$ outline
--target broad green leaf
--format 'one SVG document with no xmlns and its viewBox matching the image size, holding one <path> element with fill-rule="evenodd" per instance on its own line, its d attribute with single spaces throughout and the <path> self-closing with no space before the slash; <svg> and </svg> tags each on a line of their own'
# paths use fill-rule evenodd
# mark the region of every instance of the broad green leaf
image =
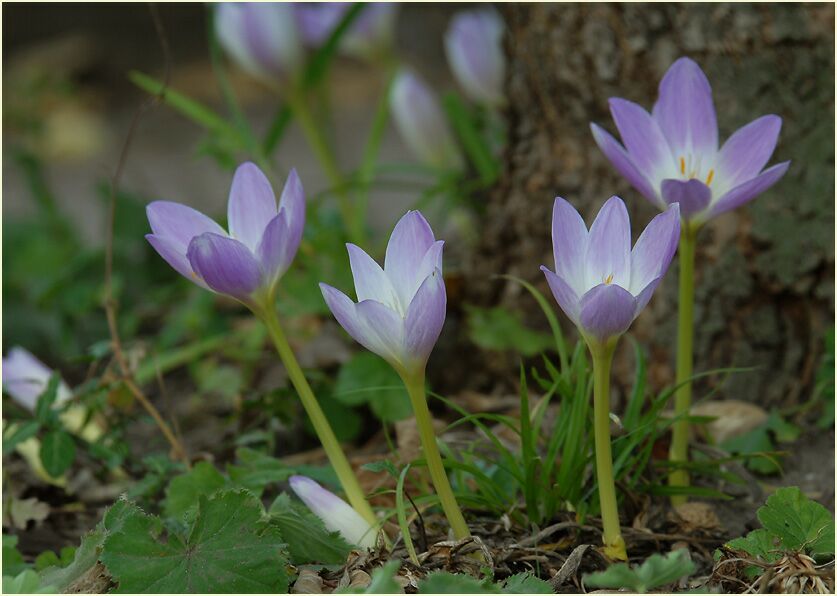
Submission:
<svg viewBox="0 0 837 596">
<path fill-rule="evenodd" d="M 468 575 L 453 574 L 446 572 L 435 572 L 428 575 L 418 583 L 418 594 L 461 594 L 465 593 L 482 594 L 497 594 L 501 592 L 497 585 L 484 583 Z"/>
<path fill-rule="evenodd" d="M 166 496 L 163 506 L 163 511 L 167 517 L 179 517 L 197 505 L 201 496 L 208 496 L 227 485 L 227 479 L 209 462 L 198 462 L 190 471 L 173 478 L 166 489 Z"/>
<path fill-rule="evenodd" d="M 53 477 L 60 477 L 72 464 L 75 457 L 75 445 L 70 435 L 64 431 L 59 430 L 46 433 L 43 438 L 40 451 L 40 458 L 46 471 Z"/>
<path fill-rule="evenodd" d="M 9 535 L 3 534 L 2 559 L 2 576 L 17 576 L 30 566 L 25 562 L 21 554 L 17 549 L 18 537 L 14 535 Z"/>
<path fill-rule="evenodd" d="M 237 465 L 227 465 L 227 471 L 233 484 L 250 490 L 257 495 L 261 494 L 265 487 L 271 484 L 283 482 L 297 471 L 280 460 L 252 449 L 243 447 L 236 450 Z"/>
<path fill-rule="evenodd" d="M 726 546 L 731 549 L 743 551 L 754 557 L 758 557 L 767 562 L 773 562 L 778 560 L 782 556 L 778 538 L 763 528 L 751 531 L 747 536 L 734 539 L 728 542 Z M 748 576 L 754 576 L 758 574 L 760 570 L 756 566 L 752 566 L 747 569 Z"/>
<path fill-rule="evenodd" d="M 554 591 L 548 582 L 538 578 L 530 572 L 524 572 L 513 575 L 506 580 L 502 588 L 502 593 L 517 594 L 553 594 Z"/>
<path fill-rule="evenodd" d="M 679 550 L 668 553 L 665 557 L 655 553 L 640 565 L 632 568 L 625 563 L 619 563 L 611 566 L 604 571 L 585 575 L 583 580 L 586 587 L 609 588 L 615 589 L 624 588 L 642 593 L 670 584 L 694 572 L 695 566 L 686 556 L 684 551 Z"/>
<path fill-rule="evenodd" d="M 58 593 L 57 587 L 49 585 L 42 585 L 41 579 L 35 571 L 28 569 L 15 576 L 3 576 L 2 587 L 3 593 L 8 594 Z"/>
<path fill-rule="evenodd" d="M 757 515 L 764 528 L 780 538 L 783 547 L 788 550 L 799 551 L 803 550 L 813 555 L 835 553 L 835 529 L 834 518 L 826 508 L 817 502 L 809 500 L 797 487 L 787 487 L 779 489 L 767 499 L 766 504 L 757 511 Z"/>
<path fill-rule="evenodd" d="M 45 568 L 40 574 L 43 584 L 56 586 L 58 590 L 62 591 L 86 573 L 97 563 L 99 550 L 106 534 L 102 523 L 82 538 L 80 545 L 75 551 L 72 562 L 63 567 L 57 566 Z"/>
<path fill-rule="evenodd" d="M 404 419 L 412 415 L 412 409 L 408 395 L 398 374 L 382 358 L 367 352 L 360 352 L 354 356 L 340 368 L 334 390 L 334 398 L 345 404 L 354 406 L 368 404 L 377 417 L 385 423 Z"/>
<path fill-rule="evenodd" d="M 555 340 L 548 334 L 534 331 L 526 327 L 520 320 L 520 316 L 501 307 L 483 308 L 472 306 L 466 306 L 469 333 L 473 342 L 484 349 L 493 350 L 512 350 L 526 356 L 532 356 L 553 347 Z"/>
<path fill-rule="evenodd" d="M 766 423 L 768 429 L 773 432 L 778 442 L 783 443 L 787 443 L 794 442 L 799 436 L 801 429 L 797 426 L 783 419 L 779 412 L 775 409 L 772 409 Z"/>
<path fill-rule="evenodd" d="M 751 458 L 747 460 L 746 465 L 750 469 L 763 475 L 778 474 L 781 470 L 776 460 L 768 456 L 775 448 L 768 432 L 768 422 L 765 423 L 746 433 L 729 439 L 721 444 L 721 448 L 730 453 L 743 454 L 752 454 Z"/>
<path fill-rule="evenodd" d="M 35 411 L 35 416 L 38 421 L 43 424 L 47 423 L 54 417 L 53 406 L 57 398 L 57 392 L 60 381 L 60 376 L 57 372 L 53 372 L 46 387 L 37 400 Z"/>
<path fill-rule="evenodd" d="M 146 514 L 134 505 L 126 502 L 118 510 L 109 510 L 106 526 L 114 527 L 105 540 L 100 559 L 118 585 L 118 593 L 183 592 L 225 593 L 236 592 L 252 593 L 287 592 L 288 584 L 284 546 L 279 530 L 268 521 L 260 501 L 248 491 L 234 490 L 200 498 L 195 520 L 184 534 L 165 532 L 160 518 Z"/>
<path fill-rule="evenodd" d="M 321 520 L 305 508 L 294 504 L 286 493 L 282 493 L 274 501 L 269 510 L 271 523 L 276 526 L 287 543 L 291 562 L 296 565 L 309 563 L 340 564 L 345 562 L 352 547 L 336 532 L 328 532 Z"/>
</svg>

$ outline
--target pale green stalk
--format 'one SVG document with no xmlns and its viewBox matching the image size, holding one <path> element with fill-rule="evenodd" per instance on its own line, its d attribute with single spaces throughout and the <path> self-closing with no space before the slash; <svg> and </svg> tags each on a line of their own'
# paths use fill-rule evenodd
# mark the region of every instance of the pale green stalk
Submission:
<svg viewBox="0 0 837 596">
<path fill-rule="evenodd" d="M 617 505 L 611 449 L 610 420 L 610 377 L 612 360 L 618 337 L 602 344 L 594 340 L 588 342 L 593 361 L 594 387 L 594 429 L 596 466 L 603 533 L 604 553 L 612 559 L 627 561 L 626 547 L 622 537 Z"/>
<path fill-rule="evenodd" d="M 694 284 L 694 263 L 697 226 L 685 222 L 681 232 L 681 238 L 678 251 L 680 267 L 679 278 L 679 295 L 678 334 L 676 364 L 676 384 L 678 388 L 675 394 L 675 415 L 678 419 L 673 424 L 672 438 L 669 457 L 671 463 L 688 462 L 688 448 L 689 424 L 686 418 L 689 414 L 692 394 L 693 356 L 693 332 Z M 671 470 L 669 477 L 669 485 L 673 487 L 689 487 L 689 475 L 685 469 Z M 686 495 L 671 495 L 671 503 L 675 506 L 686 502 Z"/>
<path fill-rule="evenodd" d="M 470 536 L 470 532 L 450 486 L 438 448 L 430 414 L 426 399 L 424 370 L 414 375 L 403 374 L 402 377 L 411 400 L 428 469 L 436 491 L 446 517 L 454 533 L 455 539 L 462 539 Z"/>
<path fill-rule="evenodd" d="M 269 306 L 262 308 L 255 308 L 254 311 L 265 324 L 296 391 L 332 466 L 336 473 L 351 505 L 371 526 L 376 527 L 378 521 L 362 490 L 354 473 L 328 421 L 310 387 L 298 362 L 284 334 L 272 303 L 268 302 Z"/>
</svg>

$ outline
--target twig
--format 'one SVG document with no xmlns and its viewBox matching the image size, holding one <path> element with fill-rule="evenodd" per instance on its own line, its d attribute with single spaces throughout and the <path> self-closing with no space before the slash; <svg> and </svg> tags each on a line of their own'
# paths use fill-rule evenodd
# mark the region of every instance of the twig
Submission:
<svg viewBox="0 0 837 596">
<path fill-rule="evenodd" d="M 183 460 L 188 469 L 190 465 L 189 458 L 182 444 L 173 433 L 156 408 L 132 379 L 132 371 L 124 354 L 118 330 L 116 311 L 116 302 L 113 296 L 112 278 L 114 229 L 118 186 L 136 128 L 142 115 L 147 111 L 161 103 L 169 81 L 171 57 L 168 43 L 162 23 L 155 5 L 149 4 L 150 12 L 164 56 L 164 64 L 165 72 L 163 82 L 163 89 L 159 95 L 148 98 L 134 112 L 119 158 L 116 169 L 110 181 L 109 211 L 106 241 L 104 285 L 104 305 L 115 359 L 121 368 L 122 381 L 134 397 L 152 417 L 171 446 L 175 456 Z"/>
</svg>

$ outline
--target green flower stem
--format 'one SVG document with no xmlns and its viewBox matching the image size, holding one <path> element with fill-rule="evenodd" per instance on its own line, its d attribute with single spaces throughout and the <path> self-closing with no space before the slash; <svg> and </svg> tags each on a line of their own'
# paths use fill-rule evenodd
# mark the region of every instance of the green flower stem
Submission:
<svg viewBox="0 0 837 596">
<path fill-rule="evenodd" d="M 292 112 L 298 121 L 309 144 L 322 166 L 324 171 L 336 193 L 340 212 L 350 240 L 359 245 L 365 245 L 365 232 L 364 221 L 358 216 L 347 190 L 346 182 L 339 168 L 336 158 L 309 107 L 309 102 L 304 93 L 298 90 L 292 90 L 287 95 L 287 100 Z"/>
<path fill-rule="evenodd" d="M 412 404 L 428 469 L 436 491 L 447 519 L 457 539 L 467 538 L 471 535 L 462 513 L 457 503 L 445 471 L 437 445 L 431 417 L 426 400 L 424 370 L 419 373 L 411 376 L 402 375 L 405 384 Z"/>
<path fill-rule="evenodd" d="M 378 521 L 362 490 L 354 473 L 331 427 L 309 385 L 284 334 L 274 308 L 270 307 L 256 309 L 256 313 L 262 320 L 266 326 L 282 361 L 309 417 L 329 460 L 339 479 L 351 505 L 372 527 L 378 526 Z"/>
<path fill-rule="evenodd" d="M 675 416 L 680 418 L 674 422 L 669 457 L 671 462 L 688 462 L 688 446 L 689 424 L 685 418 L 689 413 L 691 404 L 692 388 L 691 378 L 693 373 L 693 321 L 694 295 L 694 263 L 697 226 L 684 223 L 681 233 L 681 238 L 678 251 L 680 264 L 679 287 L 678 340 L 676 362 L 676 384 L 678 388 L 675 394 Z M 675 487 L 689 487 L 689 475 L 685 469 L 671 471 L 669 478 L 669 485 Z M 686 495 L 673 495 L 670 502 L 675 506 L 686 502 Z"/>
<path fill-rule="evenodd" d="M 624 541 L 622 537 L 617 505 L 611 449 L 610 420 L 610 377 L 612 360 L 618 337 L 603 344 L 592 341 L 588 343 L 593 360 L 594 388 L 594 428 L 596 465 L 603 533 L 604 553 L 612 559 L 626 561 L 627 557 Z"/>
</svg>

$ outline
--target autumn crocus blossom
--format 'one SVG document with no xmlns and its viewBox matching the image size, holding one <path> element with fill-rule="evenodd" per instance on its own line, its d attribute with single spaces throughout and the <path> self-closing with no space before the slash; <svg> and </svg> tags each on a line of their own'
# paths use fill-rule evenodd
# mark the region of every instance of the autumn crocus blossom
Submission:
<svg viewBox="0 0 837 596">
<path fill-rule="evenodd" d="M 320 519 L 329 531 L 336 532 L 350 544 L 370 549 L 375 547 L 377 531 L 347 503 L 337 496 L 321 486 L 312 479 L 299 475 L 289 478 L 290 487 L 312 512 Z"/>
<path fill-rule="evenodd" d="M 6 356 L 2 361 L 2 367 L 3 389 L 18 403 L 29 411 L 34 412 L 39 397 L 45 390 L 53 372 L 31 353 L 23 348 L 16 346 L 8 351 Z M 72 397 L 72 392 L 67 384 L 61 379 L 58 384 L 55 405 L 59 405 Z"/>
<path fill-rule="evenodd" d="M 684 220 L 690 220 L 698 224 L 748 202 L 777 182 L 786 172 L 790 162 L 783 162 L 763 170 L 775 149 L 782 122 L 777 115 L 762 116 L 738 130 L 718 150 L 718 130 L 710 83 L 695 61 L 684 57 L 674 62 L 660 82 L 658 99 L 651 114 L 635 103 L 619 98 L 610 98 L 610 109 L 624 146 L 596 124 L 590 124 L 596 142 L 614 166 L 643 196 L 662 209 L 675 202 L 679 203 Z"/>
<path fill-rule="evenodd" d="M 269 181 L 257 166 L 248 162 L 239 166 L 234 175 L 228 203 L 229 232 L 205 215 L 188 206 L 168 201 L 155 201 L 147 206 L 147 215 L 153 232 L 145 237 L 172 267 L 192 282 L 219 293 L 229 295 L 250 306 L 269 302 L 274 294 L 276 285 L 293 260 L 301 240 L 305 217 L 305 200 L 303 187 L 294 169 L 289 175 L 278 205 Z"/>
<path fill-rule="evenodd" d="M 324 283 L 319 285 L 326 302 L 337 320 L 355 340 L 390 363 L 403 377 L 423 373 L 428 358 L 439 336 L 445 319 L 446 295 L 442 272 L 442 257 L 443 241 L 437 241 L 427 221 L 418 211 L 410 211 L 402 217 L 393 230 L 386 251 L 384 268 L 380 267 L 365 251 L 353 244 L 347 244 L 358 302 L 354 302 L 344 293 Z"/>
<path fill-rule="evenodd" d="M 410 149 L 422 162 L 439 169 L 456 170 L 463 166 L 463 157 L 451 131 L 440 101 L 436 94 L 419 75 L 405 68 L 397 74 L 393 83 L 390 99 L 391 110 L 396 124 L 402 137 Z"/>
<path fill-rule="evenodd" d="M 450 67 L 460 85 L 471 100 L 491 106 L 498 106 L 504 103 L 503 87 L 506 67 L 506 61 L 502 46 L 504 24 L 502 19 L 494 8 L 481 8 L 461 12 L 455 15 L 445 35 L 445 49 Z"/>
<path fill-rule="evenodd" d="M 541 266 L 554 297 L 562 309 L 588 340 L 603 343 L 624 333 L 648 302 L 669 266 L 678 244 L 680 226 L 679 207 L 676 203 L 654 218 L 640 236 L 632 251 L 629 215 L 624 203 L 619 197 L 613 196 L 603 205 L 589 231 L 579 213 L 563 198 L 556 198 L 553 209 L 552 232 L 555 272 Z"/>
<path fill-rule="evenodd" d="M 282 84 L 294 79 L 304 63 L 304 52 L 298 31 L 293 4 L 277 2 L 264 2 L 240 3 L 230 2 L 217 5 L 215 16 L 215 30 L 220 44 L 238 65 L 250 74 L 268 83 Z"/>
<path fill-rule="evenodd" d="M 340 40 L 340 51 L 350 56 L 369 59 L 387 49 L 392 43 L 397 6 L 392 3 L 379 2 L 367 4 Z M 348 2 L 316 2 L 294 4 L 296 17 L 304 44 L 309 47 L 318 48 L 325 42 L 346 14 L 353 4 Z"/>
</svg>

